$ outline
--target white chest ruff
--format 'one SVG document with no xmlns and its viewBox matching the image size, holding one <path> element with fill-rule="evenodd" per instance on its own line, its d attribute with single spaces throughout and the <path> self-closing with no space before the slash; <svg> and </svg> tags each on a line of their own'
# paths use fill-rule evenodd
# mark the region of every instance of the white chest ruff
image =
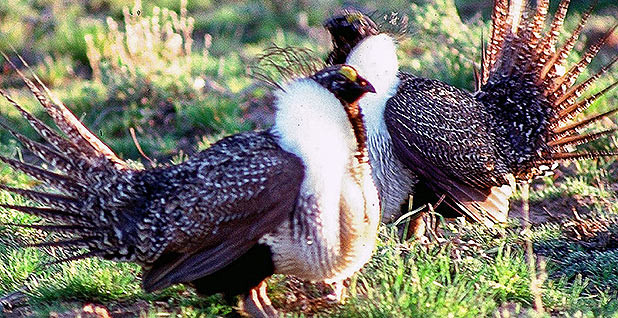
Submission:
<svg viewBox="0 0 618 318">
<path fill-rule="evenodd" d="M 278 231 L 264 236 L 259 242 L 269 245 L 273 253 L 276 273 L 294 275 L 305 280 L 333 282 L 349 277 L 361 268 L 370 258 L 374 249 L 379 219 L 379 202 L 375 188 L 370 177 L 365 179 L 362 187 L 349 176 L 343 180 L 339 205 L 335 211 L 324 210 L 320 206 L 320 198 L 313 194 L 305 192 L 299 200 L 295 216 L 280 227 Z"/>
</svg>

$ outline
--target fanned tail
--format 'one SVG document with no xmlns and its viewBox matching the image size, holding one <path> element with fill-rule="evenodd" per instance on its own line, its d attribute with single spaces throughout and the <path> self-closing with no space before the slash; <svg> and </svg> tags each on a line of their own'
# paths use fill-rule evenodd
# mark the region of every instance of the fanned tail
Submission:
<svg viewBox="0 0 618 318">
<path fill-rule="evenodd" d="M 51 170 L 0 155 L 1 162 L 42 182 L 45 189 L 35 190 L 16 188 L 0 183 L 0 190 L 16 194 L 42 205 L 41 207 L 18 205 L 0 204 L 0 208 L 10 209 L 37 216 L 45 220 L 46 224 L 24 225 L 17 225 L 61 234 L 63 240 L 42 242 L 30 245 L 38 247 L 61 247 L 75 251 L 87 250 L 85 254 L 76 255 L 54 262 L 60 262 L 94 256 L 98 256 L 118 260 L 133 260 L 136 254 L 131 251 L 134 244 L 127 239 L 129 231 L 135 231 L 127 220 L 128 215 L 117 211 L 139 197 L 138 190 L 132 187 L 134 172 L 91 132 L 60 102 L 51 98 L 52 94 L 33 73 L 36 83 L 28 79 L 24 75 L 8 58 L 5 54 L 1 53 L 17 73 L 66 137 L 47 125 L 20 106 L 12 97 L 0 88 L 0 93 L 22 116 L 48 144 L 39 143 L 15 131 L 7 125 L 0 122 L 0 128 L 9 132 L 27 149 L 51 166 Z M 28 65 L 20 58 L 26 67 Z M 54 189 L 51 193 L 48 188 Z"/>
<path fill-rule="evenodd" d="M 54 120 L 59 129 L 68 136 L 70 141 L 85 155 L 88 155 L 103 161 L 107 164 L 109 163 L 113 164 L 119 169 L 126 167 L 125 163 L 114 154 L 109 147 L 108 147 L 83 125 L 68 108 L 59 101 L 53 97 L 53 95 L 34 72 L 31 73 L 37 82 L 48 95 L 43 94 L 39 88 L 20 71 L 4 52 L 1 53 L 5 59 L 19 75 L 46 111 Z M 29 69 L 29 66 L 22 57 L 18 55 L 22 63 Z"/>
<path fill-rule="evenodd" d="M 500 140 L 500 147 L 507 165 L 518 179 L 527 179 L 536 174 L 540 165 L 562 160 L 575 160 L 587 158 L 615 157 L 618 152 L 576 152 L 574 146 L 583 145 L 598 139 L 612 135 L 616 130 L 612 129 L 584 134 L 583 129 L 598 121 L 615 113 L 617 108 L 576 121 L 572 120 L 593 104 L 596 100 L 616 87 L 618 83 L 614 83 L 595 93 L 582 97 L 596 81 L 612 69 L 618 57 L 603 67 L 595 74 L 577 84 L 576 81 L 615 30 L 616 26 L 612 27 L 602 38 L 589 47 L 578 62 L 569 67 L 567 61 L 574 48 L 583 29 L 593 10 L 594 4 L 582 15 L 581 20 L 562 45 L 557 45 L 569 6 L 569 0 L 562 0 L 546 32 L 542 32 L 548 17 L 549 0 L 538 0 L 535 12 L 527 15 L 523 1 L 496 0 L 492 17 L 493 29 L 485 50 L 482 54 L 481 71 L 477 80 L 479 89 L 474 97 L 484 103 L 496 119 L 494 131 Z"/>
</svg>

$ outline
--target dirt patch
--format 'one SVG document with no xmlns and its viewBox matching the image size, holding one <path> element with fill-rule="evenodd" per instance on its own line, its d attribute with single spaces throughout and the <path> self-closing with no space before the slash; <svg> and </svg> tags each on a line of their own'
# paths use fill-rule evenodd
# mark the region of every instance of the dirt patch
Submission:
<svg viewBox="0 0 618 318">
<path fill-rule="evenodd" d="M 65 309 L 52 310 L 48 313 L 50 318 L 126 318 L 140 317 L 154 307 L 143 300 L 131 303 L 116 303 L 104 305 L 93 303 L 88 303 L 70 302 L 60 303 L 58 307 Z M 23 306 L 0 311 L 0 316 L 8 318 L 17 318 L 32 317 L 33 313 L 32 309 L 28 306 Z M 154 308 L 161 309 L 162 312 L 170 312 L 164 308 L 160 308 L 156 303 Z M 162 304 L 166 307 L 167 304 Z"/>
<path fill-rule="evenodd" d="M 334 299 L 329 299 L 329 295 L 333 295 L 333 289 L 329 284 L 323 283 L 312 283 L 304 281 L 291 276 L 283 278 L 276 283 L 278 289 L 281 288 L 284 292 L 271 294 L 271 299 L 276 308 L 283 312 L 287 312 L 302 313 L 306 315 L 313 315 L 317 313 L 324 312 L 337 307 L 337 303 Z M 344 292 L 348 286 L 344 283 Z"/>
<path fill-rule="evenodd" d="M 562 230 L 566 238 L 579 244 L 585 247 L 589 250 L 591 249 L 603 251 L 618 248 L 618 237 L 617 228 L 618 219 L 614 218 L 597 218 L 583 219 L 576 214 L 575 219 L 562 223 Z"/>
<path fill-rule="evenodd" d="M 566 220 L 574 218 L 576 214 L 581 215 L 586 215 L 590 213 L 594 204 L 599 199 L 586 196 L 574 195 L 569 197 L 563 197 L 548 199 L 538 202 L 530 202 L 530 221 L 533 226 L 545 223 L 552 222 L 560 223 Z M 513 200 L 510 205 L 509 217 L 523 221 L 524 219 L 521 200 Z"/>
</svg>

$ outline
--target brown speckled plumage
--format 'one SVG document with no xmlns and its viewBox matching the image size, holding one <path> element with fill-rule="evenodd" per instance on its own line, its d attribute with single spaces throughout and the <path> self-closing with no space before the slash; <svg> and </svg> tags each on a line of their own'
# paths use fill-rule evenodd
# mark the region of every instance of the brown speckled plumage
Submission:
<svg viewBox="0 0 618 318">
<path fill-rule="evenodd" d="M 586 80 L 574 86 L 577 78 L 598 52 L 614 28 L 588 49 L 579 62 L 567 69 L 566 60 L 592 10 L 584 12 L 581 21 L 562 46 L 557 46 L 558 38 L 570 1 L 562 0 L 547 32 L 543 32 L 548 13 L 549 0 L 538 1 L 535 11 L 526 15 L 526 1 L 496 0 L 492 17 L 493 29 L 481 62 L 481 70 L 477 80 L 477 91 L 472 93 L 436 80 L 420 78 L 401 71 L 396 94 L 385 103 L 384 118 L 390 138 L 377 138 L 369 134 L 369 140 L 382 140 L 383 144 L 369 143 L 371 157 L 393 160 L 376 154 L 391 153 L 436 194 L 427 199 L 420 196 L 414 196 L 415 203 L 434 203 L 442 194 L 446 194 L 446 204 L 473 219 L 489 225 L 505 220 L 510 192 L 504 185 L 512 185 L 514 180 L 527 180 L 543 172 L 543 166 L 562 160 L 617 156 L 616 152 L 575 152 L 573 147 L 613 134 L 613 129 L 581 135 L 581 129 L 618 111 L 614 109 L 573 123 L 572 119 L 588 107 L 598 98 L 616 86 L 618 82 L 583 99 L 578 99 L 591 85 L 611 68 L 616 59 Z M 325 25 L 332 34 L 334 42 L 349 41 L 348 45 L 334 43 L 332 56 L 346 56 L 355 45 L 371 35 L 380 32 L 365 30 L 376 25 L 365 21 L 371 19 L 352 9 L 344 18 L 333 18 Z M 409 192 L 413 193 L 418 184 L 404 169 L 375 175 L 386 180 L 375 180 L 381 194 L 384 186 L 399 180 L 409 180 Z M 343 39 L 354 27 L 359 28 L 358 35 Z M 385 211 L 385 215 L 392 215 L 393 211 Z M 379 172 L 381 163 L 375 163 Z"/>
<path fill-rule="evenodd" d="M 142 286 L 149 292 L 178 283 L 193 283 L 201 293 L 223 292 L 228 298 L 238 294 L 246 294 L 274 272 L 298 275 L 306 279 L 324 280 L 345 278 L 361 267 L 368 259 L 373 249 L 379 216 L 377 193 L 370 178 L 371 171 L 366 158 L 364 125 L 357 101 L 364 93 L 373 91 L 372 86 L 347 65 L 324 68 L 308 78 L 296 79 L 278 94 L 288 102 L 277 106 L 290 108 L 283 119 L 293 121 L 295 106 L 334 112 L 318 122 L 321 130 L 327 122 L 344 134 L 327 137 L 340 140 L 351 149 L 339 149 L 342 178 L 329 181 L 341 182 L 340 193 L 320 193 L 319 179 L 324 173 L 308 166 L 311 162 L 293 146 L 320 130 L 296 132 L 286 127 L 297 127 L 295 122 L 278 125 L 267 131 L 241 133 L 223 139 L 183 163 L 147 169 L 131 168 L 82 125 L 66 107 L 47 95 L 19 72 L 27 85 L 66 136 L 60 134 L 26 111 L 1 89 L 0 93 L 8 100 L 49 144 L 36 143 L 3 124 L 24 146 L 56 169 L 49 170 L 10 158 L 0 157 L 6 164 L 43 182 L 45 190 L 25 190 L 0 184 L 0 189 L 20 195 L 39 203 L 44 207 L 5 205 L 0 206 L 42 217 L 48 223 L 22 226 L 63 233 L 61 240 L 44 242 L 33 245 L 62 247 L 73 252 L 83 248 L 86 252 L 56 262 L 96 256 L 115 261 L 131 261 L 143 266 Z M 319 199 L 325 195 L 342 201 L 326 208 Z M 308 262 L 308 256 L 322 253 L 321 262 Z M 285 260 L 297 260 L 297 267 L 285 268 Z M 329 143 L 316 137 L 313 142 Z M 313 237 L 313 243 L 307 244 L 307 237 Z M 302 249 L 296 242 L 308 245 Z"/>
</svg>

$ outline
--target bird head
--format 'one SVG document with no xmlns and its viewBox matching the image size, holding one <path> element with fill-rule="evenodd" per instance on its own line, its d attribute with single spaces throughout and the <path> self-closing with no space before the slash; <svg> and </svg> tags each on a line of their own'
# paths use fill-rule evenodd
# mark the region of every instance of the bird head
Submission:
<svg viewBox="0 0 618 318">
<path fill-rule="evenodd" d="M 333 49 L 327 59 L 327 64 L 340 64 L 345 63 L 347 57 L 351 50 L 361 41 L 365 38 L 372 35 L 376 35 L 380 33 L 378 27 L 371 18 L 359 11 L 354 9 L 344 9 L 341 13 L 336 15 L 329 19 L 324 23 L 324 27 L 328 30 L 332 37 Z"/>
<path fill-rule="evenodd" d="M 332 93 L 341 103 L 344 107 L 347 116 L 351 124 L 356 139 L 357 147 L 357 153 L 356 157 L 359 163 L 368 162 L 366 143 L 367 138 L 366 133 L 366 128 L 363 115 L 358 101 L 368 92 L 375 93 L 375 88 L 364 78 L 359 75 L 354 67 L 347 65 L 333 65 L 325 68 L 311 76 L 312 79 Z"/>
<path fill-rule="evenodd" d="M 361 77 L 353 67 L 348 65 L 333 65 L 325 68 L 313 74 L 310 78 L 327 89 L 332 93 L 345 105 L 355 104 L 362 96 L 368 92 L 375 93 L 375 89 L 365 78 Z"/>
</svg>

